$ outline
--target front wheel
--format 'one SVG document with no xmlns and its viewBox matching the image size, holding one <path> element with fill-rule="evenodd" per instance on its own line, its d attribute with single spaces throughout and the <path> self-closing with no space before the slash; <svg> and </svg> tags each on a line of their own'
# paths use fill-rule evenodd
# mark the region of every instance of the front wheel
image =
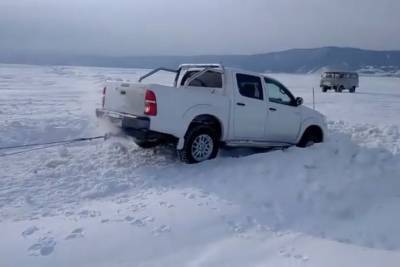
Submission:
<svg viewBox="0 0 400 267">
<path fill-rule="evenodd" d="M 303 148 L 309 147 L 312 146 L 317 143 L 321 143 L 323 141 L 321 133 L 315 131 L 307 130 L 303 135 L 303 136 L 297 146 Z"/>
<path fill-rule="evenodd" d="M 216 157 L 219 149 L 219 143 L 218 138 L 216 132 L 212 128 L 202 125 L 198 125 L 190 128 L 187 133 L 185 139 L 185 143 L 183 149 L 178 151 L 179 156 L 182 161 L 189 164 L 197 163 L 212 159 Z"/>
</svg>

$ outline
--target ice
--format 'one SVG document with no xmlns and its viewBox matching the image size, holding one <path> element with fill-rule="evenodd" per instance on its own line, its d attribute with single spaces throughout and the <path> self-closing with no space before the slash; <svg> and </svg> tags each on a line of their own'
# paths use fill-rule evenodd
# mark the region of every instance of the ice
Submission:
<svg viewBox="0 0 400 267">
<path fill-rule="evenodd" d="M 321 93 L 318 88 L 319 79 L 317 75 L 276 74 L 272 75 L 288 86 L 296 96 L 304 97 L 305 105 L 312 106 L 312 87 L 316 88 L 316 108 L 327 116 L 329 123 L 329 137 L 327 142 L 307 149 L 291 148 L 285 150 L 263 151 L 247 149 L 224 150 L 216 160 L 188 166 L 180 163 L 170 146 L 147 150 L 139 149 L 130 138 L 117 137 L 0 158 L 0 266 L 310 266 L 397 266 L 400 261 L 400 231 L 398 227 L 400 200 L 400 78 L 361 77 L 361 88 L 354 94 Z M 105 79 L 135 80 L 147 70 L 10 65 L 0 65 L 0 146 L 64 139 L 102 134 L 115 129 L 97 123 L 93 110 L 101 103 L 101 89 Z M 163 74 L 155 80 L 167 83 L 171 76 Z"/>
</svg>

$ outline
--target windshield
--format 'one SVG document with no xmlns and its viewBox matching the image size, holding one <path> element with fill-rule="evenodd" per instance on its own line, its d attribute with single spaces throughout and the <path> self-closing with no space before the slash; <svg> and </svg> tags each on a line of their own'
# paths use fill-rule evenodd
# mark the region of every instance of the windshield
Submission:
<svg viewBox="0 0 400 267">
<path fill-rule="evenodd" d="M 334 76 L 334 74 L 332 73 L 324 73 L 323 76 L 323 78 L 333 78 Z"/>
</svg>

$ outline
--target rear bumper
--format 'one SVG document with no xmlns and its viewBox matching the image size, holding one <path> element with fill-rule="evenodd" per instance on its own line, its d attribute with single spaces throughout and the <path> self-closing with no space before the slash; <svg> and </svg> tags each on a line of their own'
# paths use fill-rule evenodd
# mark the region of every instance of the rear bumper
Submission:
<svg viewBox="0 0 400 267">
<path fill-rule="evenodd" d="M 107 119 L 117 126 L 124 129 L 148 130 L 149 130 L 150 126 L 150 118 L 146 117 L 135 116 L 133 115 L 115 112 L 110 111 L 103 109 L 96 109 L 96 116 L 99 118 L 105 118 Z"/>
<path fill-rule="evenodd" d="M 111 111 L 103 109 L 96 109 L 96 116 L 99 118 L 105 119 L 109 121 L 116 126 L 120 128 L 127 134 L 136 138 L 144 141 L 149 140 L 158 140 L 163 139 L 170 138 L 170 136 L 165 134 L 160 133 L 150 130 L 150 122 L 151 122 L 149 117 L 139 116 Z"/>
</svg>

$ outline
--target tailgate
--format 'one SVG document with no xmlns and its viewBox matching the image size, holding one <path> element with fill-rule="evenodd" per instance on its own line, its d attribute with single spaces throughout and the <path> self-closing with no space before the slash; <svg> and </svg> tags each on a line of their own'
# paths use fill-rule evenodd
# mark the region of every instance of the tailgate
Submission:
<svg viewBox="0 0 400 267">
<path fill-rule="evenodd" d="M 130 83 L 112 82 L 108 82 L 106 86 L 107 88 L 106 92 L 104 105 L 104 109 L 111 111 L 122 113 L 126 113 L 136 115 L 143 115 L 144 111 L 144 102 L 145 88 L 143 84 Z"/>
</svg>

